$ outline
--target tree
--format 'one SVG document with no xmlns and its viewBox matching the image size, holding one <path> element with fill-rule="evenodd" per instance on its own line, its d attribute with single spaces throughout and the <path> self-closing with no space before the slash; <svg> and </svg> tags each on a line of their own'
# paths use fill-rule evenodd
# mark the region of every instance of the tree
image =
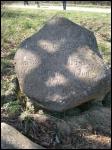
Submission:
<svg viewBox="0 0 112 150">
<path fill-rule="evenodd" d="M 63 10 L 66 10 L 66 1 L 63 1 Z"/>
<path fill-rule="evenodd" d="M 35 1 L 35 5 L 36 3 L 39 8 L 40 6 L 39 1 Z"/>
<path fill-rule="evenodd" d="M 28 5 L 28 1 L 24 1 L 24 5 Z"/>
</svg>

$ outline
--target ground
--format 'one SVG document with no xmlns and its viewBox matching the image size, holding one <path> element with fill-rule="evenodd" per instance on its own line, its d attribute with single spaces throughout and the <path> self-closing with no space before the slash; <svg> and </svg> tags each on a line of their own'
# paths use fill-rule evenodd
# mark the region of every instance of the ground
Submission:
<svg viewBox="0 0 112 150">
<path fill-rule="evenodd" d="M 33 141 L 48 148 L 63 148 L 82 149 L 80 148 L 89 149 L 110 149 L 111 138 L 110 115 L 111 117 L 110 111 L 111 113 L 110 104 L 111 97 L 109 94 L 103 101 L 103 103 L 99 102 L 92 102 L 82 106 L 67 111 L 63 113 L 55 113 L 44 110 L 38 106 L 34 107 L 28 98 L 20 91 L 18 82 L 14 68 L 14 63 L 13 59 L 18 46 L 24 39 L 30 36 L 39 30 L 45 23 L 50 18 L 55 15 L 59 16 L 63 16 L 69 19 L 74 22 L 79 24 L 94 32 L 97 40 L 99 49 L 103 52 L 103 56 L 105 63 L 110 64 L 111 35 L 111 14 L 99 13 L 75 12 L 71 11 L 63 12 L 65 11 L 47 10 L 36 10 L 30 9 L 30 11 L 26 9 L 8 8 L 2 9 L 1 26 L 2 31 L 1 32 L 2 41 L 1 42 L 2 49 L 1 50 L 1 97 L 1 120 L 10 124 L 16 128 Z"/>
</svg>

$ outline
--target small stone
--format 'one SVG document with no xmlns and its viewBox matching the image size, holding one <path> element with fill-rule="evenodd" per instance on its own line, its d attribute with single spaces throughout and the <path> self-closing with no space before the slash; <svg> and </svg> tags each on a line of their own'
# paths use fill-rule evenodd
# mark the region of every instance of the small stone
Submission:
<svg viewBox="0 0 112 150">
<path fill-rule="evenodd" d="M 38 114 L 43 115 L 44 114 L 43 110 L 39 110 L 38 113 Z"/>
</svg>

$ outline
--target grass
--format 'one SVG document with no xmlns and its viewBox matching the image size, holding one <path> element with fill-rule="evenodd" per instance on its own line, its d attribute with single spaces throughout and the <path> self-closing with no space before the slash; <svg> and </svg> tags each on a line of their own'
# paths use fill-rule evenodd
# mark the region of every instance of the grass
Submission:
<svg viewBox="0 0 112 150">
<path fill-rule="evenodd" d="M 17 100 L 13 101 L 11 101 L 4 104 L 2 108 L 5 109 L 5 113 L 7 113 L 9 117 L 13 117 L 17 115 L 18 114 L 20 114 L 21 106 L 19 101 Z"/>
<path fill-rule="evenodd" d="M 86 4 L 80 5 L 82 4 L 77 4 L 74 6 L 81 7 L 87 7 L 91 8 L 89 7 L 102 8 L 110 8 L 110 6 L 97 5 L 90 4 Z"/>
<path fill-rule="evenodd" d="M 75 3 L 71 3 L 67 2 L 67 6 L 70 6 L 77 7 L 75 6 L 80 7 L 93 7 L 97 8 L 95 7 L 102 8 L 110 8 L 110 6 L 104 5 L 99 5 L 101 4 L 98 5 L 89 3 L 89 2 L 86 4 L 87 3 L 83 4 L 85 3 L 81 4 L 80 4 L 73 2 Z M 51 1 L 50 4 L 51 5 L 56 6 L 62 6 L 63 5 L 61 1 L 60 2 L 58 1 L 53 1 L 55 2 Z M 40 3 L 40 8 L 41 6 L 41 5 L 44 6 L 45 5 L 49 5 L 48 3 L 46 4 L 43 3 L 43 4 Z"/>
<path fill-rule="evenodd" d="M 40 29 L 45 23 L 45 22 L 53 16 L 56 15 L 65 17 L 83 26 L 84 26 L 97 34 L 97 33 L 100 34 L 100 39 L 104 41 L 107 41 L 104 39 L 107 35 L 107 37 L 110 37 L 110 23 L 111 25 L 110 18 L 110 14 L 105 14 L 101 13 L 101 14 L 94 13 L 74 12 L 70 11 L 66 12 L 60 11 L 52 11 L 42 10 L 44 11 L 38 10 L 34 10 L 16 9 L 6 9 L 2 18 L 2 45 L 3 49 L 6 49 L 12 46 L 16 47 L 22 40 L 31 35 Z M 105 32 L 105 36 L 104 34 Z"/>
</svg>

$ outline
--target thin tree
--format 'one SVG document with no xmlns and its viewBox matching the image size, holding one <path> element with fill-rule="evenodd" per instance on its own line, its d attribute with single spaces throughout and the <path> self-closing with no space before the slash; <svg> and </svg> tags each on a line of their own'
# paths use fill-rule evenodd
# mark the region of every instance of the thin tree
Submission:
<svg viewBox="0 0 112 150">
<path fill-rule="evenodd" d="M 36 3 L 39 8 L 40 6 L 39 1 L 35 1 L 35 5 Z"/>
<path fill-rule="evenodd" d="M 63 10 L 66 10 L 66 1 L 63 1 Z"/>
<path fill-rule="evenodd" d="M 24 5 L 28 5 L 28 1 L 24 1 Z"/>
</svg>

